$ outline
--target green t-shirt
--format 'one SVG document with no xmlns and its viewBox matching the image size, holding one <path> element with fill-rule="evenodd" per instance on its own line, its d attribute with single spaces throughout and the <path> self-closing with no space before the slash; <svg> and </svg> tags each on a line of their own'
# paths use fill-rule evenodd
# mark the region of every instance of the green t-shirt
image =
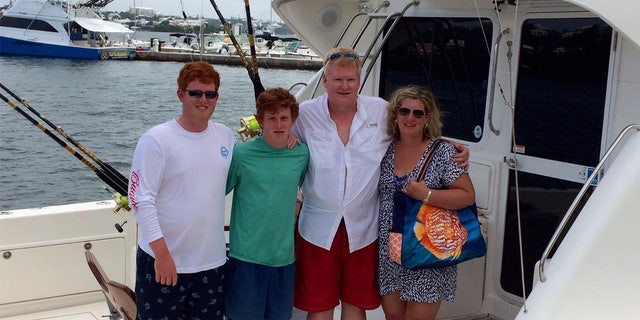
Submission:
<svg viewBox="0 0 640 320">
<path fill-rule="evenodd" d="M 291 150 L 286 148 L 276 149 L 267 144 L 261 136 L 253 140 L 235 145 L 226 188 L 227 193 L 234 190 L 230 221 L 230 233 L 229 240 L 231 257 L 247 262 L 276 267 L 288 265 L 294 262 L 294 230 L 296 201 L 298 189 L 306 173 L 309 159 L 308 147 L 304 144 L 297 145 Z"/>
</svg>

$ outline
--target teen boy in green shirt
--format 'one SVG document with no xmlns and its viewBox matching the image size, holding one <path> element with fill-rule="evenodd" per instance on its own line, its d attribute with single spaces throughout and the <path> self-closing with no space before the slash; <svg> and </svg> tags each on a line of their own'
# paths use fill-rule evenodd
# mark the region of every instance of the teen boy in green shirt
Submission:
<svg viewBox="0 0 640 320">
<path fill-rule="evenodd" d="M 305 175 L 309 159 L 309 152 L 306 144 L 297 144 L 291 149 L 286 148 L 292 126 L 298 115 L 298 104 L 294 96 L 283 88 L 271 88 L 262 93 L 257 100 L 257 112 L 256 117 L 262 130 L 262 135 L 253 140 L 235 145 L 226 188 L 227 193 L 234 190 L 230 224 L 230 248 L 225 295 L 226 316 L 230 319 L 290 319 L 292 315 L 295 272 L 294 263 L 294 237 L 295 211 L 298 189 Z"/>
</svg>

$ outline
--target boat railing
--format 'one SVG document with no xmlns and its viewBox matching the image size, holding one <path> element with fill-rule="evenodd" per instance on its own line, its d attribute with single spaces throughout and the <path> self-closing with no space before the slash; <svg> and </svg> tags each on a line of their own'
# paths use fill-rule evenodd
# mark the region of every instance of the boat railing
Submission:
<svg viewBox="0 0 640 320">
<path fill-rule="evenodd" d="M 569 222 L 573 220 L 576 214 L 576 210 L 582 201 L 588 190 L 595 178 L 602 169 L 613 153 L 616 148 L 620 145 L 622 139 L 630 132 L 634 129 L 640 132 L 640 124 L 632 124 L 624 128 L 614 141 L 586 181 L 564 216 L 559 226 L 556 230 L 541 257 L 538 267 L 540 282 L 546 282 L 546 276 L 544 272 L 545 264 L 551 253 L 560 239 L 565 233 L 565 229 L 570 225 Z"/>
<path fill-rule="evenodd" d="M 490 101 L 490 105 L 488 111 L 488 120 L 490 129 L 496 136 L 500 136 L 500 130 L 494 126 L 493 117 L 493 112 L 495 103 L 493 103 L 495 95 L 496 80 L 497 78 L 496 74 L 497 72 L 498 52 L 500 45 L 502 37 L 510 32 L 510 28 L 506 28 L 506 29 L 499 33 L 495 41 L 492 62 L 491 86 L 489 91 L 490 95 L 488 101 Z M 510 51 L 510 45 L 508 42 L 509 49 Z"/>
<path fill-rule="evenodd" d="M 379 28 L 369 45 L 363 56 L 363 67 L 368 60 L 369 62 L 362 78 L 359 92 L 361 92 L 368 77 L 391 32 L 396 26 L 400 19 L 410 7 L 419 5 L 420 1 L 418 0 L 412 0 L 400 12 L 386 13 L 379 13 L 380 10 L 390 5 L 389 1 L 384 1 L 370 12 L 358 12 L 354 14 L 343 30 L 335 43 L 334 47 L 338 47 L 346 34 L 351 27 L 356 18 L 363 15 L 367 15 L 367 19 L 357 33 L 351 45 L 351 48 L 355 49 L 371 22 L 375 19 L 385 19 L 383 25 L 386 25 L 390 20 L 394 20 L 386 34 L 382 39 L 379 46 L 375 51 L 375 52 L 371 57 L 371 53 L 377 41 L 385 30 L 383 28 Z M 320 82 L 318 81 L 315 86 L 311 95 L 313 98 L 317 92 Z"/>
<path fill-rule="evenodd" d="M 352 17 L 335 43 L 334 47 L 338 47 L 349 29 L 357 17 L 364 15 L 368 15 L 367 19 L 358 32 L 356 37 L 352 43 L 351 46 L 353 49 L 359 41 L 365 30 L 367 29 L 373 18 L 368 12 L 356 12 Z M 384 1 L 371 12 L 373 13 L 378 13 L 382 8 L 386 8 L 390 5 L 390 1 Z"/>
<path fill-rule="evenodd" d="M 377 40 L 385 32 L 384 28 L 379 28 L 369 45 L 369 46 L 364 55 L 365 58 L 363 62 L 369 61 L 366 71 L 362 79 L 359 92 L 362 91 L 370 73 L 374 66 L 388 38 L 392 33 L 399 21 L 410 7 L 419 5 L 421 1 L 415 0 L 407 4 L 402 11 L 393 13 L 386 15 L 370 15 L 370 17 L 377 17 L 385 19 L 383 25 L 387 25 L 390 20 L 394 20 L 393 21 L 386 33 L 382 39 L 374 54 L 371 57 L 370 55 L 373 50 Z"/>
<path fill-rule="evenodd" d="M 303 82 L 297 82 L 293 84 L 288 88 L 288 92 L 289 91 L 291 92 L 295 87 L 300 86 L 304 87 L 307 86 L 307 83 Z"/>
</svg>

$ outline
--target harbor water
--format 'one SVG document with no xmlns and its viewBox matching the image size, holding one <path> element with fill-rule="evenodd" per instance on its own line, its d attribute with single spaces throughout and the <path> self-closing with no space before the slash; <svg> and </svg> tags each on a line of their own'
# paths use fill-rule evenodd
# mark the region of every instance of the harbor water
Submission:
<svg viewBox="0 0 640 320">
<path fill-rule="evenodd" d="M 128 61 L 86 61 L 0 56 L 0 82 L 75 140 L 101 159 L 128 177 L 132 155 L 139 136 L 150 127 L 181 115 L 181 105 L 176 96 L 176 78 L 183 63 L 175 62 Z M 112 191 L 86 166 L 6 103 L 1 102 L 0 117 L 0 211 L 111 199 Z M 213 116 L 214 121 L 221 122 L 235 131 L 239 128 L 240 119 L 256 112 L 252 85 L 245 67 L 215 65 L 221 76 L 220 98 Z M 289 87 L 298 82 L 306 82 L 314 72 L 298 70 L 262 69 L 259 72 L 264 87 Z M 20 109 L 27 110 L 18 101 L 12 99 Z M 0 91 L 4 96 L 11 98 L 6 92 Z M 33 115 L 40 123 L 45 122 Z"/>
</svg>

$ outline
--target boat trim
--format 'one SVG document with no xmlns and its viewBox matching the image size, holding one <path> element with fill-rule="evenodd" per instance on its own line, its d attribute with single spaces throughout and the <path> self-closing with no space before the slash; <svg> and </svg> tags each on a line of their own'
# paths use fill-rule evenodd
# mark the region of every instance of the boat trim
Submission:
<svg viewBox="0 0 640 320">
<path fill-rule="evenodd" d="M 556 246 L 561 237 L 564 233 L 566 228 L 576 213 L 576 209 L 581 202 L 595 178 L 600 176 L 603 169 L 604 165 L 612 154 L 615 149 L 619 146 L 622 139 L 633 129 L 640 132 L 640 124 L 633 124 L 624 128 L 620 134 L 616 138 L 586 181 L 564 216 L 559 226 L 553 235 L 541 257 L 538 270 L 541 283 L 546 281 L 546 276 L 544 272 L 545 263 L 549 257 L 550 253 Z"/>
</svg>

